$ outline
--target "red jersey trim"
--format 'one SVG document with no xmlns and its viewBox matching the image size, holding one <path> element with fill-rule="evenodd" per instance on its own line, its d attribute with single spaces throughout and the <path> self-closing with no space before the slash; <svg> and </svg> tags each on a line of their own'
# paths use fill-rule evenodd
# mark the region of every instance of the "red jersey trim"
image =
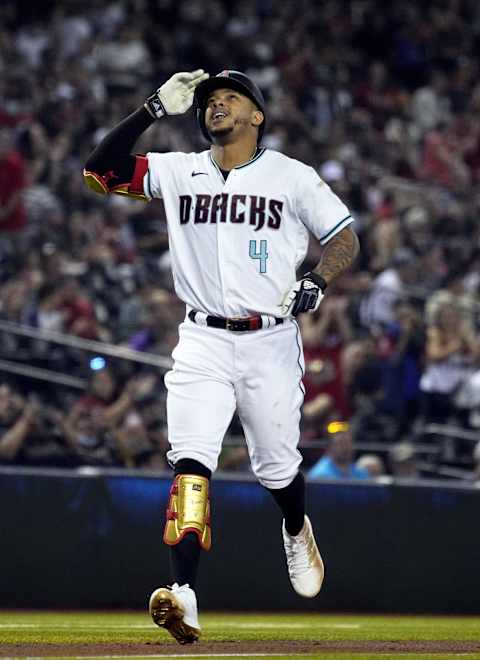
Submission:
<svg viewBox="0 0 480 660">
<path fill-rule="evenodd" d="M 148 170 L 148 159 L 143 155 L 135 155 L 135 168 L 130 182 L 126 182 L 115 184 L 115 180 L 119 178 L 113 170 L 108 172 L 104 175 L 100 175 L 95 172 L 84 170 L 84 177 L 86 185 L 96 192 L 102 194 L 106 194 L 113 193 L 126 195 L 135 198 L 145 200 L 147 199 L 144 193 L 143 186 L 143 179 L 145 174 Z"/>
<path fill-rule="evenodd" d="M 148 169 L 148 160 L 146 156 L 142 155 L 135 155 L 136 162 L 134 171 L 131 182 L 129 186 L 129 192 L 135 194 L 140 195 L 144 195 L 143 179 Z"/>
</svg>

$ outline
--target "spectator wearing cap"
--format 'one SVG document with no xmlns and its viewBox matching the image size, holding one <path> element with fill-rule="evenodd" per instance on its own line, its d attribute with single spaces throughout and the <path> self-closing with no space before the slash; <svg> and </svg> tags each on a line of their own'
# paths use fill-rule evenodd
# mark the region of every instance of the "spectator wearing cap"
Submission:
<svg viewBox="0 0 480 660">
<path fill-rule="evenodd" d="M 313 479 L 369 479 L 369 473 L 365 468 L 357 467 L 353 461 L 354 449 L 350 426 L 347 422 L 339 421 L 329 423 L 327 428 L 328 436 L 328 445 L 325 455 L 308 471 L 308 476 Z"/>
</svg>

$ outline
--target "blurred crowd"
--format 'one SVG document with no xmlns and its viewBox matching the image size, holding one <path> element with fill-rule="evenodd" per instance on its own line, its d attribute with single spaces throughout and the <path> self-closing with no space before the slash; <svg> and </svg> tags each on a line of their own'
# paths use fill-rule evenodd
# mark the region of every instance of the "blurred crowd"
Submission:
<svg viewBox="0 0 480 660">
<path fill-rule="evenodd" d="M 221 0 L 134 0 L 30 3 L 7 1 L 0 5 L 0 320 L 169 356 L 185 311 L 173 293 L 164 210 L 160 200 L 148 204 L 124 198 L 95 196 L 83 185 L 82 170 L 87 156 L 103 135 L 175 71 L 203 68 L 213 74 L 228 67 L 243 70 L 260 84 L 268 103 L 265 145 L 311 164 L 350 207 L 363 250 L 354 268 L 332 285 L 317 314 L 300 319 L 306 358 L 303 442 L 307 469 L 313 468 L 324 452 L 313 440 L 336 436 L 327 431 L 335 420 L 347 421 L 353 445 L 388 446 L 401 457 L 427 444 L 425 458 L 475 470 L 475 434 L 480 428 L 480 335 L 479 330 L 480 208 L 480 5 L 474 0 L 397 1 L 359 0 L 276 2 L 272 0 L 246 0 L 234 4 Z M 90 357 L 80 350 L 20 336 L 0 328 L 0 358 L 77 376 L 85 381 L 84 393 L 6 374 L 0 387 L 0 462 L 164 467 L 165 437 L 162 374 L 114 361 L 92 372 Z M 138 141 L 138 152 L 207 149 L 191 115 L 159 121 Z M 243 447 L 226 449 L 221 464 L 227 470 L 246 466 Z M 303 271 L 319 261 L 319 247 L 312 243 Z M 425 430 L 431 423 L 456 429 L 450 436 Z M 387 454 L 374 450 L 377 461 Z M 388 462 L 383 472 L 395 472 Z M 239 433 L 237 420 L 230 433 Z"/>
</svg>

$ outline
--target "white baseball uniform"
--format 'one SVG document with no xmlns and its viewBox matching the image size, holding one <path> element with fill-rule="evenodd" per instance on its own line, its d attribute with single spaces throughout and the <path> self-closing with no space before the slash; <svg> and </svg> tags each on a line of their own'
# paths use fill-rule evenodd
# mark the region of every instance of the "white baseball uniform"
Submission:
<svg viewBox="0 0 480 660">
<path fill-rule="evenodd" d="M 311 167 L 277 152 L 262 148 L 249 162 L 231 170 L 226 181 L 209 151 L 198 153 L 147 153 L 148 169 L 143 181 L 146 198 L 162 198 L 166 209 L 175 292 L 190 310 L 225 318 L 262 315 L 263 328 L 255 331 L 237 332 L 201 325 L 203 315 L 195 323 L 187 317 L 180 327 L 180 340 L 173 353 L 174 367 L 164 378 L 168 389 L 167 410 L 169 441 L 172 448 L 167 455 L 172 464 L 182 458 L 193 458 L 215 471 L 224 435 L 236 408 L 244 429 L 253 470 L 260 482 L 268 488 L 284 488 L 296 475 L 302 457 L 298 451 L 300 411 L 303 400 L 303 352 L 298 325 L 291 317 L 278 324 L 274 319 L 281 316 L 281 300 L 296 280 L 296 271 L 306 256 L 310 231 L 323 245 L 353 220 L 348 209 Z"/>
</svg>

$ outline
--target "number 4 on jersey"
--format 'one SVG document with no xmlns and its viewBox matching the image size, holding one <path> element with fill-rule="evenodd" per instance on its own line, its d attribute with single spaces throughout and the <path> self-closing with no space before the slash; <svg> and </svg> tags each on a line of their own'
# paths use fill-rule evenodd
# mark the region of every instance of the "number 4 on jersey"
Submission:
<svg viewBox="0 0 480 660">
<path fill-rule="evenodd" d="M 267 240 L 262 239 L 260 242 L 260 250 L 261 251 L 257 252 L 257 240 L 250 240 L 249 249 L 249 256 L 253 259 L 260 259 L 260 270 L 259 272 L 263 274 L 266 273 L 266 261 L 268 257 L 267 248 Z"/>
</svg>

